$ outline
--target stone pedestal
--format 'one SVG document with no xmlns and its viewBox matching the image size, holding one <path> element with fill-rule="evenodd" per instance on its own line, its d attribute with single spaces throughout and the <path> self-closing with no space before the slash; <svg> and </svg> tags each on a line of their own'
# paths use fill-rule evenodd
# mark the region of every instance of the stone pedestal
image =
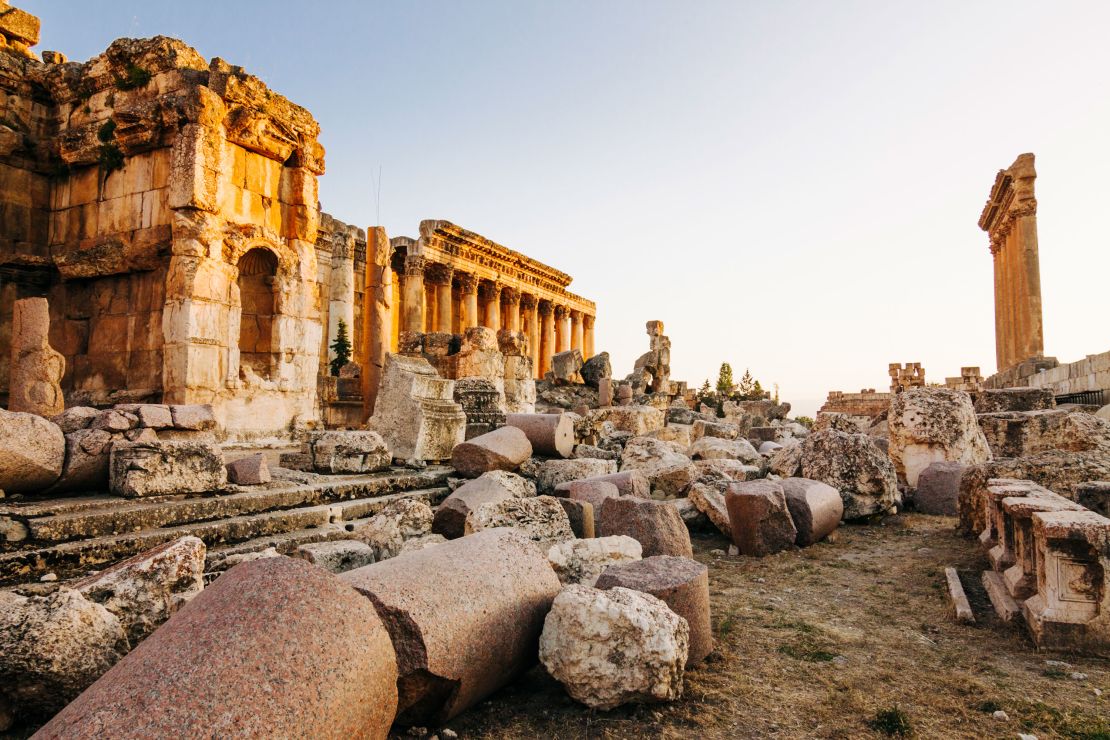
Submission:
<svg viewBox="0 0 1110 740">
<path fill-rule="evenodd" d="M 453 401 L 454 381 L 441 378 L 425 359 L 392 354 L 387 357 L 374 414 L 368 422 L 368 427 L 382 435 L 395 459 L 449 460 L 453 447 L 464 440 L 467 419 L 460 405 Z"/>
</svg>

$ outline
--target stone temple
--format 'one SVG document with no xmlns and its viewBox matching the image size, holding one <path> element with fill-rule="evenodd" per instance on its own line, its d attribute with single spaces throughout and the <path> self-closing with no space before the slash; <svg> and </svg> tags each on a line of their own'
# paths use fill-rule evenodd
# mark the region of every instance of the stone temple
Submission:
<svg viewBox="0 0 1110 740">
<path fill-rule="evenodd" d="M 587 358 L 592 355 L 596 305 L 568 291 L 571 276 L 445 221 L 424 221 L 416 238 L 387 238 L 382 229 L 351 227 L 321 212 L 316 181 L 326 170 L 318 123 L 309 111 L 267 88 L 259 79 L 219 58 L 208 61 L 183 42 L 168 38 L 121 39 L 87 63 L 70 63 L 60 53 L 44 52 L 42 62 L 26 51 L 38 41 L 38 19 L 10 8 L 5 52 L 0 58 L 0 357 L 11 354 L 13 304 L 18 298 L 43 297 L 49 304 L 49 342 L 65 359 L 60 385 L 67 406 L 129 403 L 211 404 L 220 427 L 230 437 L 269 435 L 318 426 L 359 424 L 371 412 L 373 382 L 387 351 L 398 351 L 401 332 L 461 333 L 473 325 L 524 333 L 533 375 L 542 377 L 555 353 L 576 348 Z M 367 388 L 352 378 L 329 378 L 329 349 L 343 320 Z M 11 393 L 7 362 L 0 363 L 0 401 Z"/>
</svg>

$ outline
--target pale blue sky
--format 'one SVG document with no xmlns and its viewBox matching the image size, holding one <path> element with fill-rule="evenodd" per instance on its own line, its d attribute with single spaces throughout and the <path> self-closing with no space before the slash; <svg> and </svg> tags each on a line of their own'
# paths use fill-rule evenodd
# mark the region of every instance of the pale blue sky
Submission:
<svg viewBox="0 0 1110 740">
<path fill-rule="evenodd" d="M 957 374 L 962 364 L 994 370 L 992 279 L 987 239 L 975 224 L 996 172 L 1024 151 L 1036 152 L 1046 350 L 1066 362 L 1110 348 L 1107 233 L 1103 213 L 1110 198 L 1110 2 L 656 2 L 651 0 L 450 2 L 15 1 L 44 20 L 40 50 L 57 49 L 80 61 L 101 52 L 115 37 L 166 34 L 182 38 L 201 52 L 242 66 L 314 113 L 322 127 L 328 170 L 319 188 L 324 209 L 361 226 L 376 221 L 373 180 L 382 167 L 381 220 L 391 235 L 415 235 L 421 218 L 446 218 L 575 275 L 571 289 L 598 302 L 598 349 L 610 350 L 619 376 L 647 346 L 644 321 L 662 319 L 673 342 L 673 375 L 699 385 L 724 360 L 753 374 L 810 415 L 829 389 L 885 388 L 888 361 L 921 361 L 930 381 Z"/>
</svg>

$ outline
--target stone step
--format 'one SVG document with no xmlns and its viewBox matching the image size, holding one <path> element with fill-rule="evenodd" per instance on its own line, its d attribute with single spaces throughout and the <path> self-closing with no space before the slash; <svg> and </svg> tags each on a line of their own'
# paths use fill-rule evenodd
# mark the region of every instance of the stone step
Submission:
<svg viewBox="0 0 1110 740">
<path fill-rule="evenodd" d="M 1021 613 L 1021 609 L 1008 592 L 1005 583 L 1000 574 L 994 571 L 989 570 L 982 573 L 982 581 L 989 598 L 999 618 L 1004 622 L 1010 623 Z"/>
<path fill-rule="evenodd" d="M 450 468 L 438 467 L 419 471 L 401 470 L 369 475 L 329 476 L 323 480 L 304 483 L 276 481 L 264 487 L 238 487 L 238 492 L 224 495 L 158 497 L 154 499 L 126 499 L 118 497 L 96 497 L 92 504 L 71 499 L 61 499 L 0 507 L 0 516 L 9 516 L 25 525 L 28 531 L 27 541 L 17 543 L 20 548 L 37 546 L 212 520 L 352 499 L 364 499 L 396 492 L 442 485 L 450 472 Z"/>
<path fill-rule="evenodd" d="M 211 548 L 277 537 L 295 531 L 320 530 L 311 541 L 342 537 L 345 520 L 359 519 L 377 512 L 391 501 L 406 497 L 416 497 L 437 505 L 449 492 L 445 486 L 344 501 L 291 508 L 257 514 L 235 516 L 204 522 L 195 522 L 169 527 L 160 527 L 66 542 L 49 546 L 0 554 L 0 585 L 33 581 L 43 574 L 53 572 L 62 577 L 79 576 L 91 569 L 100 569 L 107 565 L 168 541 L 190 535 L 199 537 Z"/>
</svg>

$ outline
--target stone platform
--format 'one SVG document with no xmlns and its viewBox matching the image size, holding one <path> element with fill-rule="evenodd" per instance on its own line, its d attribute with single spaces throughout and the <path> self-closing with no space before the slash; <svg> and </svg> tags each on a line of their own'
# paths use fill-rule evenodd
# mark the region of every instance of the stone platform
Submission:
<svg viewBox="0 0 1110 740">
<path fill-rule="evenodd" d="M 62 578 L 75 577 L 104 567 L 159 544 L 188 535 L 199 537 L 208 547 L 206 571 L 220 570 L 227 556 L 260 551 L 270 547 L 287 554 L 301 544 L 350 538 L 355 525 L 398 498 L 419 498 L 434 506 L 449 494 L 445 482 L 452 468 L 432 465 L 421 472 L 399 467 L 381 473 L 354 475 L 319 475 L 274 468 L 272 483 L 249 487 L 228 485 L 221 491 L 198 495 L 160 496 L 139 500 L 103 495 L 74 496 L 51 499 L 0 500 L 0 569 L 0 586 L 34 582 L 49 572 Z"/>
</svg>

